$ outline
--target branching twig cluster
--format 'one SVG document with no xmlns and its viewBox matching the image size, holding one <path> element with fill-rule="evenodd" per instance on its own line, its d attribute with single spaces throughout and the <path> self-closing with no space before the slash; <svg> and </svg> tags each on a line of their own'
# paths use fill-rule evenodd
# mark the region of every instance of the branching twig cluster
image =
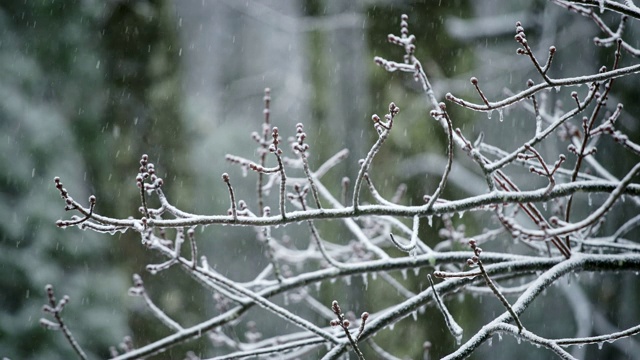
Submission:
<svg viewBox="0 0 640 360">
<path fill-rule="evenodd" d="M 368 352 L 379 358 L 395 358 L 373 341 L 378 332 L 433 305 L 439 310 L 459 346 L 448 358 L 466 358 L 495 333 L 504 333 L 550 350 L 562 358 L 573 358 L 563 347 L 612 341 L 639 333 L 638 325 L 601 336 L 551 339 L 524 327 L 519 317 L 538 296 L 565 275 L 574 272 L 640 270 L 640 244 L 624 237 L 640 224 L 640 216 L 631 217 L 617 232 L 607 236 L 601 226 L 621 199 L 640 196 L 640 185 L 634 182 L 640 165 L 633 166 L 621 180 L 613 177 L 595 156 L 599 137 L 609 135 L 635 156 L 640 155 L 640 147 L 614 126 L 623 113 L 621 103 L 612 111 L 606 107 L 615 78 L 640 73 L 640 64 L 621 67 L 620 60 L 624 53 L 637 57 L 640 52 L 622 38 L 626 20 L 640 17 L 637 7 L 608 0 L 596 1 L 552 1 L 593 20 L 606 36 L 595 40 L 596 45 L 615 46 L 612 69 L 602 67 L 597 73 L 569 78 L 554 78 L 554 58 L 562 49 L 550 46 L 546 60 L 539 61 L 521 23 L 516 21 L 517 54 L 528 57 L 540 80 L 528 80 L 521 91 L 501 100 L 483 90 L 476 76 L 469 80 L 482 101 L 478 104 L 448 93 L 445 99 L 469 111 L 499 112 L 500 121 L 504 121 L 503 109 L 520 106 L 530 112 L 536 124 L 527 141 L 513 149 L 500 149 L 479 139 L 473 142 L 436 95 L 421 62 L 415 57 L 416 37 L 409 32 L 408 15 L 401 16 L 400 35 L 388 35 L 389 42 L 404 49 L 404 61 L 398 62 L 376 57 L 374 62 L 388 71 L 409 72 L 421 86 L 428 104 L 427 113 L 446 131 L 446 164 L 436 189 L 424 196 L 424 205 L 403 205 L 404 184 L 389 201 L 377 190 L 370 174 L 378 170 L 375 159 L 399 118 L 399 107 L 392 101 L 385 116 L 372 115 L 377 139 L 363 160 L 354 179 L 344 178 L 340 184 L 325 184 L 324 175 L 347 157 L 348 150 L 341 150 L 315 169 L 309 159 L 310 145 L 302 124 L 297 124 L 289 141 L 293 156 L 287 157 L 280 128 L 273 126 L 270 112 L 271 90 L 265 89 L 262 130 L 251 135 L 258 145 L 257 162 L 230 154 L 225 159 L 257 174 L 256 194 L 252 201 L 239 200 L 227 172 L 221 176 L 229 194 L 229 212 L 221 215 L 197 215 L 176 208 L 162 192 L 163 183 L 147 155 L 142 155 L 136 181 L 140 191 L 141 215 L 120 220 L 97 213 L 96 197 L 90 196 L 88 208 L 72 198 L 58 177 L 53 181 L 65 203 L 65 210 L 80 214 L 57 222 L 58 227 L 79 227 L 107 233 L 130 230 L 140 234 L 143 244 L 167 258 L 165 262 L 146 266 L 151 275 L 177 266 L 216 296 L 219 312 L 191 327 L 182 326 L 154 304 L 137 273 L 129 293 L 143 299 L 152 314 L 171 330 L 173 334 L 138 348 L 128 347 L 124 353 L 112 352 L 114 359 L 143 358 L 205 334 L 226 354 L 215 359 L 240 358 L 278 354 L 281 359 L 296 358 L 325 344 L 329 349 L 324 359 L 335 359 L 351 349 L 362 360 Z M 264 245 L 268 263 L 251 281 L 241 282 L 211 266 L 207 257 L 198 254 L 194 230 L 214 224 L 255 227 L 258 240 Z M 349 284 L 353 275 L 361 277 L 366 291 L 369 280 L 404 297 L 390 307 L 372 303 L 374 311 L 362 314 L 356 334 L 349 329 L 355 320 L 343 313 L 337 299 L 327 308 L 306 286 L 342 279 Z M 452 292 L 494 293 L 506 310 L 480 329 L 467 329 L 468 338 L 463 342 L 463 330 L 444 302 Z M 456 153 L 456 148 L 469 156 L 488 185 L 479 195 L 445 196 Z M 256 306 L 288 322 L 294 329 L 274 335 L 260 333 L 246 311 Z M 466 211 L 489 215 L 498 221 L 469 240 L 464 227 L 454 227 L 452 215 Z M 51 286 L 47 288 L 50 304 L 44 307 L 57 321 L 41 320 L 49 329 L 61 329 L 80 357 L 85 356 L 59 315 L 68 299 L 56 304 Z M 540 100 L 543 90 L 585 84 L 587 89 L 566 95 L 570 109 L 551 110 Z M 444 281 L 435 284 L 428 275 L 429 285 L 417 293 L 391 275 L 426 268 Z M 601 193 L 606 197 L 590 214 L 579 220 L 573 210 L 578 193 Z M 275 298 L 280 293 L 303 304 L 342 332 L 304 317 Z M 350 241 L 323 237 L 323 229 L 315 224 L 324 220 L 340 221 L 349 232 Z M 442 216 L 441 243 L 422 239 L 421 222 L 426 217 L 431 228 L 433 216 Z M 307 241 L 291 242 L 276 226 L 306 222 Z M 523 164 L 548 181 L 540 188 L 513 175 Z M 247 342 L 225 335 L 224 325 L 235 325 L 247 320 Z M 593 6 L 621 15 L 617 31 L 610 30 Z M 515 238 L 522 246 L 516 251 L 483 252 L 478 245 L 491 242 L 494 248 L 511 249 Z M 550 155 L 545 143 L 567 141 L 567 153 Z M 190 241 L 191 254 L 180 253 L 185 237 Z M 508 280 L 525 279 L 525 284 L 510 288 Z M 149 196 L 156 196 L 160 207 L 150 207 Z M 175 229 L 175 237 L 167 240 L 166 229 Z M 456 251 L 466 241 L 472 251 Z M 464 261 L 478 269 L 463 270 Z M 269 204 L 278 206 L 278 214 L 273 214 Z M 580 124 L 575 124 L 577 116 L 584 114 Z"/>
</svg>

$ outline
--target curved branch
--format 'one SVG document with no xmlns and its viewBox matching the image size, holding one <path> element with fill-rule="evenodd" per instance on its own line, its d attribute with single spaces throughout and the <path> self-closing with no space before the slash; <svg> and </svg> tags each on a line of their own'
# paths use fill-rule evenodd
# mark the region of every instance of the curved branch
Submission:
<svg viewBox="0 0 640 360">
<path fill-rule="evenodd" d="M 591 7 L 603 8 L 612 11 L 632 17 L 640 20 L 640 10 L 636 7 L 631 7 L 624 4 L 609 0 L 565 0 L 566 2 L 590 6 Z"/>
<path fill-rule="evenodd" d="M 542 90 L 562 86 L 569 86 L 593 83 L 611 79 L 631 74 L 635 74 L 640 72 L 640 64 L 630 66 L 626 67 L 591 75 L 582 76 L 570 78 L 552 79 L 553 85 L 546 83 L 541 83 L 530 87 L 512 96 L 497 102 L 489 102 L 489 104 L 478 104 L 466 101 L 456 97 L 449 93 L 446 94 L 446 99 L 456 104 L 469 109 L 480 111 L 488 111 L 500 109 L 526 99 Z"/>
<path fill-rule="evenodd" d="M 515 192 L 497 191 L 463 199 L 437 203 L 428 211 L 422 206 L 409 206 L 361 205 L 356 216 L 352 207 L 332 209 L 297 211 L 288 212 L 285 220 L 280 216 L 258 217 L 247 217 L 239 216 L 236 222 L 230 215 L 199 215 L 187 218 L 171 219 L 148 219 L 148 226 L 154 227 L 167 228 L 189 227 L 198 225 L 229 224 L 233 223 L 246 226 L 264 226 L 288 224 L 311 219 L 341 219 L 352 218 L 359 215 L 385 215 L 406 217 L 436 215 L 477 209 L 483 206 L 490 205 L 514 203 L 543 202 L 580 192 L 589 193 L 609 193 L 618 187 L 619 182 L 603 181 L 596 181 L 592 180 L 556 185 L 551 192 L 545 194 L 546 188 L 536 190 Z M 141 229 L 141 221 L 134 219 L 117 219 L 93 213 L 92 218 L 101 223 L 121 227 Z M 640 184 L 630 184 L 623 188 L 621 194 L 640 196 Z M 77 210 L 85 216 L 90 212 L 74 202 L 79 206 Z"/>
</svg>

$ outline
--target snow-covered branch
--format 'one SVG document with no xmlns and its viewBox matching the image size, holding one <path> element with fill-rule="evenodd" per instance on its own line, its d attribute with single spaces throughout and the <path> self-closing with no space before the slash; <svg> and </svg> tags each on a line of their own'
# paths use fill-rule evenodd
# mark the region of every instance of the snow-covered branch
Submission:
<svg viewBox="0 0 640 360">
<path fill-rule="evenodd" d="M 145 266 L 152 275 L 177 267 L 213 295 L 218 308 L 207 318 L 189 326 L 177 322 L 154 302 L 137 273 L 130 294 L 142 299 L 149 311 L 173 333 L 113 357 L 120 360 L 144 358 L 207 335 L 219 359 L 280 355 L 284 358 L 321 353 L 324 359 L 336 359 L 348 351 L 361 359 L 378 356 L 396 357 L 372 339 L 384 329 L 391 329 L 405 317 L 417 318 L 428 306 L 439 310 L 458 345 L 446 359 L 460 359 L 472 354 L 495 334 L 506 334 L 545 348 L 564 360 L 573 358 L 565 346 L 616 341 L 640 333 L 638 325 L 597 336 L 551 338 L 527 322 L 526 313 L 551 285 L 565 286 L 559 279 L 588 272 L 640 271 L 640 247 L 633 237 L 640 224 L 640 217 L 619 210 L 625 199 L 640 197 L 639 163 L 624 170 L 620 180 L 610 174 L 611 164 L 596 157 L 599 138 L 612 137 L 616 151 L 626 151 L 637 157 L 640 148 L 615 123 L 624 116 L 621 104 L 609 110 L 607 102 L 618 79 L 640 73 L 640 64 L 620 66 L 621 57 L 634 51 L 623 39 L 623 24 L 615 32 L 590 10 L 594 7 L 640 19 L 640 11 L 631 2 L 555 0 L 558 5 L 592 19 L 613 40 L 595 42 L 616 44 L 611 70 L 597 66 L 576 77 L 552 77 L 563 48 L 550 47 L 544 60 L 540 60 L 521 23 L 514 19 L 517 53 L 509 56 L 524 56 L 528 67 L 540 79 L 538 84 L 529 79 L 525 89 L 498 100 L 476 77 L 471 77 L 472 93 L 481 98 L 481 104 L 447 93 L 444 100 L 456 106 L 448 107 L 436 97 L 447 89 L 434 90 L 427 68 L 415 56 L 417 34 L 410 34 L 408 14 L 400 18 L 400 35 L 389 34 L 388 41 L 404 50 L 402 62 L 376 57 L 374 62 L 389 72 L 400 71 L 412 74 L 426 98 L 424 117 L 435 119 L 419 126 L 441 125 L 445 131 L 446 146 L 440 150 L 444 160 L 435 190 L 425 191 L 420 204 L 402 199 L 408 186 L 399 183 L 396 195 L 385 198 L 374 184 L 374 174 L 397 170 L 377 167 L 377 160 L 405 115 L 400 113 L 402 98 L 384 100 L 389 112 L 383 118 L 372 114 L 371 139 L 376 137 L 364 159 L 348 159 L 348 150 L 341 150 L 314 169 L 309 153 L 313 134 L 307 134 L 301 122 L 293 129 L 278 128 L 271 117 L 272 89 L 265 89 L 263 123 L 251 136 L 257 144 L 255 160 L 231 154 L 225 156 L 230 166 L 239 166 L 256 180 L 255 194 L 239 192 L 238 180 L 225 172 L 218 184 L 228 195 L 228 212 L 214 215 L 193 213 L 177 207 L 163 191 L 166 181 L 147 155 L 141 155 L 138 172 L 132 163 L 132 177 L 139 189 L 140 212 L 124 219 L 103 214 L 99 199 L 92 195 L 86 203 L 76 200 L 57 176 L 53 182 L 71 216 L 57 222 L 57 227 L 82 229 L 111 234 L 127 232 L 138 234 L 144 247 L 164 257 L 165 261 Z M 217 237 L 195 232 L 209 226 L 215 234 L 218 225 L 253 228 L 267 265 L 250 264 L 253 278 L 247 279 L 217 266 L 214 254 L 203 254 L 201 243 L 215 244 Z M 457 118 L 460 109 L 470 113 L 499 111 L 501 120 L 511 109 L 523 109 L 531 117 L 517 120 L 530 125 L 523 141 L 510 150 L 479 136 L 476 142 Z M 465 294 L 493 296 L 499 313 L 480 329 L 462 321 L 445 301 Z M 587 84 L 584 93 L 557 94 L 571 106 L 570 110 L 549 109 L 545 90 Z M 393 303 L 355 301 L 332 285 L 338 279 L 359 299 L 368 299 L 369 290 L 398 294 Z M 59 322 L 43 321 L 50 328 L 60 328 L 81 358 L 82 351 L 59 316 L 64 304 L 56 305 L 51 290 L 49 310 Z M 486 188 L 453 192 L 450 183 L 465 185 L 465 178 L 455 174 L 459 166 L 486 181 Z M 327 174 L 344 160 L 359 164 L 357 175 L 336 185 Z M 286 325 L 270 326 L 267 336 L 257 330 L 258 311 Z M 468 236 L 466 226 L 455 226 L 452 219 L 467 212 L 476 235 Z M 244 338 L 224 332 L 226 328 L 252 322 Z M 596 198 L 596 204 L 585 212 L 576 205 L 581 197 Z M 332 300 L 309 289 L 328 286 Z M 407 281 L 407 271 L 413 271 L 417 287 Z M 191 252 L 182 253 L 187 238 Z M 359 318 L 343 308 L 362 314 Z M 352 281 L 363 284 L 357 290 Z M 288 150 L 285 134 L 290 133 Z M 438 230 L 439 238 L 428 231 Z"/>
</svg>

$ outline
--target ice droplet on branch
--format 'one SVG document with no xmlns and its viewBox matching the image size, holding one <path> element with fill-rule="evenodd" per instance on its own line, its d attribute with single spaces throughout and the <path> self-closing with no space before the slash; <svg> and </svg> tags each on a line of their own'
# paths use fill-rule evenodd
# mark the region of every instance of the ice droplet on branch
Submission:
<svg viewBox="0 0 640 360">
<path fill-rule="evenodd" d="M 494 111 L 495 110 L 491 110 L 487 111 L 487 118 L 490 119 L 492 118 L 492 114 Z"/>
</svg>

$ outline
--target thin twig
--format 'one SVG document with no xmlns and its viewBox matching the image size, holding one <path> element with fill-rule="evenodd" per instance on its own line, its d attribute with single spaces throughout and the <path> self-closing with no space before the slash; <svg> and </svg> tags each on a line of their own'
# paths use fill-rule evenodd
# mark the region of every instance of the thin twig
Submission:
<svg viewBox="0 0 640 360">
<path fill-rule="evenodd" d="M 74 351 L 81 359 L 86 360 L 87 356 L 78 343 L 69 329 L 64 322 L 61 313 L 66 304 L 69 302 L 69 298 L 66 294 L 57 304 L 52 285 L 46 285 L 45 289 L 47 293 L 49 304 L 43 306 L 43 312 L 52 314 L 56 322 L 54 323 L 49 320 L 42 318 L 40 320 L 40 324 L 47 329 L 56 330 L 61 330 Z"/>
<path fill-rule="evenodd" d="M 463 330 L 458 324 L 450 313 L 440 297 L 436 289 L 432 278 L 430 274 L 427 274 L 427 277 L 432 289 L 433 294 L 436 304 L 443 315 L 446 323 L 447 327 L 458 343 L 461 341 L 463 334 Z"/>
<path fill-rule="evenodd" d="M 229 194 L 231 207 L 230 206 L 231 213 L 231 215 L 236 221 L 238 217 L 237 214 L 237 205 L 236 203 L 234 191 L 232 185 L 231 187 L 230 178 L 227 172 L 222 174 L 222 179 L 225 183 L 227 186 Z"/>
<path fill-rule="evenodd" d="M 436 117 L 441 117 L 446 123 L 447 145 L 447 163 L 440 181 L 436 189 L 429 199 L 429 200 L 425 207 L 428 211 L 434 205 L 439 198 L 445 187 L 452 167 L 453 161 L 453 156 L 454 144 L 453 135 L 452 122 L 446 110 L 446 107 L 444 103 L 440 103 L 439 105 L 441 112 L 436 114 Z"/>
<path fill-rule="evenodd" d="M 518 316 L 506 298 L 501 292 L 493 281 L 492 281 L 484 267 L 480 259 L 480 255 L 482 251 L 481 248 L 477 247 L 476 241 L 472 239 L 469 243 L 471 247 L 474 252 L 475 256 L 468 260 L 468 264 L 474 264 L 478 266 L 481 274 L 485 281 L 487 285 L 493 292 L 496 296 L 511 315 L 521 333 L 524 328 Z"/>
<path fill-rule="evenodd" d="M 346 320 L 337 301 L 335 299 L 332 303 L 331 309 L 337 317 L 337 320 L 332 320 L 331 325 L 334 326 L 339 326 L 343 329 L 348 340 L 357 356 L 359 360 L 365 360 L 365 359 L 357 344 L 357 341 L 353 339 L 349 330 L 350 322 Z M 369 315 L 367 313 L 363 313 L 363 320 L 362 325 Z M 357 340 L 359 338 L 363 331 L 360 329 Z M 367 315 L 365 319 L 365 314 Z"/>
</svg>

